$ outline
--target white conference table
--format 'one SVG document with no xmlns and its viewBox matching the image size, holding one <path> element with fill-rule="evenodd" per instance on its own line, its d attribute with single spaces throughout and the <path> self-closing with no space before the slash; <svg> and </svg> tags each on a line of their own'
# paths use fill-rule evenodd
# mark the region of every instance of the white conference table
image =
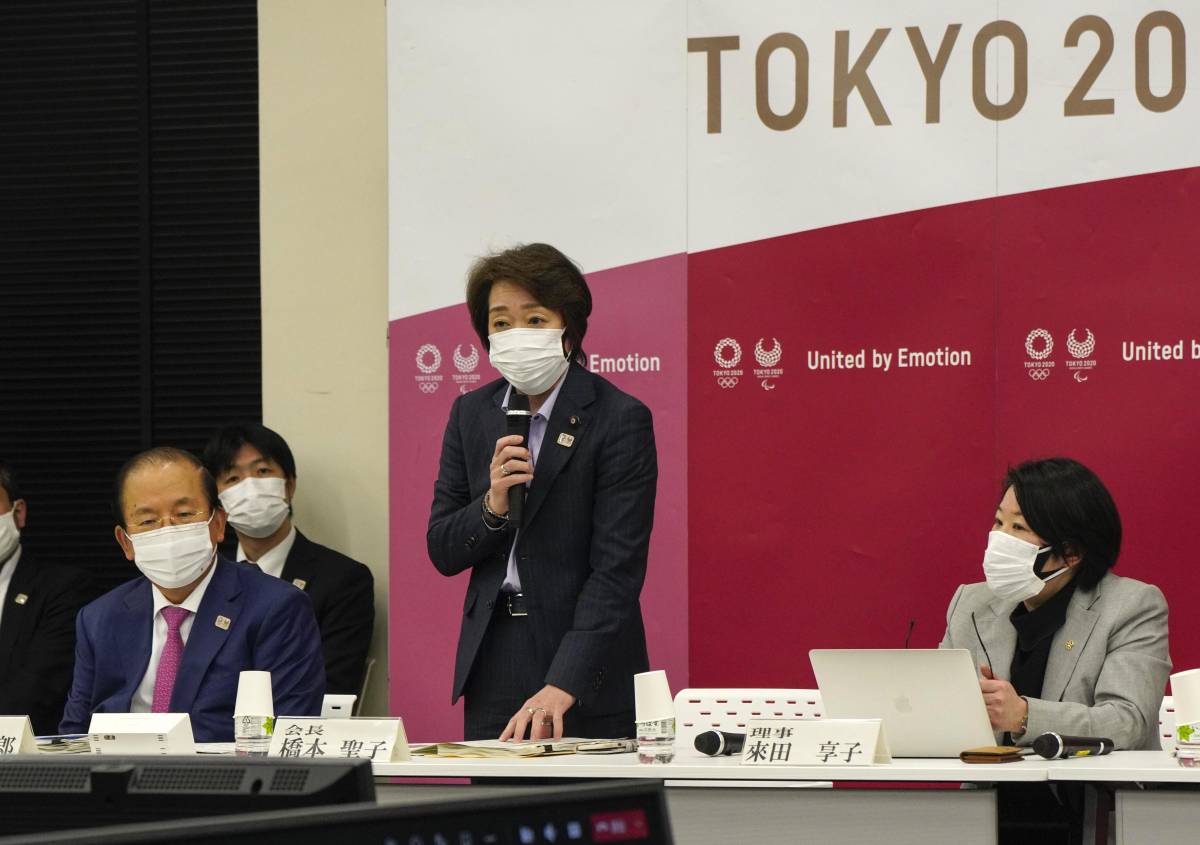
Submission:
<svg viewBox="0 0 1200 845">
<path fill-rule="evenodd" d="M 1143 791 L 1144 786 L 1200 787 L 1200 769 L 1183 768 L 1165 751 L 1118 752 L 1100 758 L 1047 761 L 1035 757 L 1008 764 L 966 764 L 954 759 L 898 759 L 889 764 L 870 766 L 742 766 L 737 758 L 708 758 L 686 749 L 667 765 L 638 764 L 636 755 L 576 755 L 520 760 L 417 758 L 407 762 L 373 764 L 381 802 L 407 778 L 490 778 L 520 783 L 520 779 L 624 778 L 664 780 L 676 840 L 687 845 L 727 842 L 750 833 L 767 841 L 792 841 L 801 830 L 806 839 L 830 843 L 878 840 L 894 843 L 995 843 L 997 838 L 996 793 L 989 785 L 1002 782 L 1079 782 L 1116 787 L 1116 842 L 1167 841 L 1185 829 L 1194 837 L 1200 804 L 1194 791 Z M 887 784 L 890 788 L 805 789 L 796 787 L 828 786 L 829 782 Z M 937 789 L 924 787 L 928 784 L 970 784 L 977 788 Z"/>
<path fill-rule="evenodd" d="M 992 845 L 997 841 L 996 793 L 991 789 L 923 788 L 924 784 L 992 783 L 998 781 L 1045 782 L 1050 763 L 1040 760 L 1001 765 L 967 765 L 955 759 L 902 759 L 880 766 L 741 766 L 738 757 L 707 758 L 689 749 L 680 752 L 672 763 L 664 765 L 639 764 L 635 754 L 605 755 L 574 755 L 518 760 L 416 758 L 407 762 L 374 764 L 380 801 L 394 800 L 389 790 L 405 788 L 395 778 L 483 778 L 511 780 L 515 785 L 523 778 L 551 779 L 659 779 L 665 782 L 672 827 L 677 842 L 698 845 L 733 842 L 748 835 L 760 841 L 795 841 L 800 832 L 807 840 L 832 843 L 881 840 L 898 845 L 933 845 L 937 843 L 976 843 Z M 828 786 L 833 782 L 889 783 L 894 788 L 802 788 Z"/>
</svg>

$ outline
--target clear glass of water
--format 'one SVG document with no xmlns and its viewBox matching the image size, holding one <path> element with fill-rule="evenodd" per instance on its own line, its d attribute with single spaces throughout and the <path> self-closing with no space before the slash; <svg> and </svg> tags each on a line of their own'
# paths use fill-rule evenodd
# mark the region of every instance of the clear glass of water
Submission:
<svg viewBox="0 0 1200 845">
<path fill-rule="evenodd" d="M 234 748 L 236 756 L 267 756 L 269 751 L 275 722 L 274 717 L 243 715 L 234 717 Z"/>
<path fill-rule="evenodd" d="M 667 764 L 673 760 L 675 752 L 674 748 L 676 723 L 674 718 L 637 723 L 638 751 L 639 764 Z"/>
</svg>

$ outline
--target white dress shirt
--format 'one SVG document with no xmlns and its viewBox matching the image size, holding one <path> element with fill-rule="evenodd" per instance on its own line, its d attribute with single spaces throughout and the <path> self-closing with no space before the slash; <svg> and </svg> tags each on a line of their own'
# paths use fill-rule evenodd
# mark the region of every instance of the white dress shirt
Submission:
<svg viewBox="0 0 1200 845">
<path fill-rule="evenodd" d="M 257 565 L 261 571 L 277 578 L 281 577 L 284 566 L 296 539 L 296 530 L 294 524 L 284 539 L 277 545 L 263 554 L 258 560 L 250 561 Z M 249 560 L 240 542 L 237 548 L 237 561 Z"/>
<path fill-rule="evenodd" d="M 139 713 L 147 713 L 152 711 L 157 670 L 168 633 L 168 625 L 161 612 L 165 607 L 172 606 L 156 585 L 151 584 L 153 600 L 153 617 L 152 648 L 146 672 L 132 698 L 130 705 L 130 712 Z M 205 576 L 189 596 L 179 606 L 192 612 L 181 623 L 180 634 L 185 647 L 197 612 L 203 597 L 216 569 L 215 562 Z"/>
<path fill-rule="evenodd" d="M 11 554 L 7 560 L 0 564 L 0 620 L 2 620 L 5 605 L 10 584 L 21 554 L 21 546 L 18 544 L 15 551 Z"/>
<path fill-rule="evenodd" d="M 558 395 L 565 380 L 563 376 L 537 412 L 531 418 L 528 445 L 532 458 L 530 462 L 533 468 L 536 482 L 536 464 L 548 425 L 548 420 L 551 414 Z M 520 593 L 522 591 L 515 553 L 520 530 L 514 539 L 508 558 L 506 576 L 502 586 L 504 592 Z M 512 390 L 510 385 L 501 404 L 502 410 L 507 414 L 509 398 Z"/>
</svg>

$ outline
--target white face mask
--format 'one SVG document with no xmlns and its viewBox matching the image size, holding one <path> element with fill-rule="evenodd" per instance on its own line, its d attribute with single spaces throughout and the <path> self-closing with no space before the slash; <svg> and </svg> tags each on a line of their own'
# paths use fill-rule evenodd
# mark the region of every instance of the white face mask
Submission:
<svg viewBox="0 0 1200 845">
<path fill-rule="evenodd" d="M 1036 572 L 1039 556 L 1049 552 L 1050 547 L 1039 547 L 1001 531 L 992 530 L 989 535 L 987 548 L 984 554 L 983 567 L 989 589 L 1001 600 L 1023 601 L 1039 594 L 1046 582 L 1069 570 L 1066 566 L 1043 579 Z"/>
<path fill-rule="evenodd" d="M 10 511 L 0 516 L 0 563 L 5 562 L 15 551 L 20 541 L 20 533 L 15 522 L 15 505 Z"/>
<path fill-rule="evenodd" d="M 185 586 L 197 580 L 203 573 L 215 555 L 215 549 L 209 534 L 210 517 L 207 522 L 178 525 L 170 525 L 154 530 L 127 536 L 133 546 L 136 566 L 148 579 L 161 588 L 173 589 Z"/>
<path fill-rule="evenodd" d="M 564 355 L 562 343 L 563 329 L 521 329 L 517 328 L 503 331 L 489 336 L 490 351 L 489 356 L 492 364 L 512 386 L 526 395 L 537 396 L 549 390 L 567 370 L 570 361 Z"/>
<path fill-rule="evenodd" d="M 219 498 L 228 516 L 228 521 L 238 533 L 255 538 L 268 537 L 278 529 L 289 515 L 290 507 L 286 499 L 286 480 L 278 477 L 247 477 L 220 493 Z"/>
</svg>

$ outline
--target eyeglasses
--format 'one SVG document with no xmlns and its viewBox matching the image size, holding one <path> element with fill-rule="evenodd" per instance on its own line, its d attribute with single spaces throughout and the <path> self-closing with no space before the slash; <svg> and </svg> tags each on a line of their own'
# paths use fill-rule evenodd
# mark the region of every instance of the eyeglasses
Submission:
<svg viewBox="0 0 1200 845">
<path fill-rule="evenodd" d="M 975 616 L 975 612 L 972 610 L 971 618 L 976 635 L 982 650 L 988 666 L 994 669 L 994 665 L 991 660 L 979 631 Z"/>
<path fill-rule="evenodd" d="M 166 517 L 146 517 L 132 521 L 128 529 L 129 533 L 143 533 L 159 529 L 168 526 L 186 525 L 207 522 L 211 517 L 211 511 L 199 511 L 195 512 L 184 510 Z"/>
</svg>

